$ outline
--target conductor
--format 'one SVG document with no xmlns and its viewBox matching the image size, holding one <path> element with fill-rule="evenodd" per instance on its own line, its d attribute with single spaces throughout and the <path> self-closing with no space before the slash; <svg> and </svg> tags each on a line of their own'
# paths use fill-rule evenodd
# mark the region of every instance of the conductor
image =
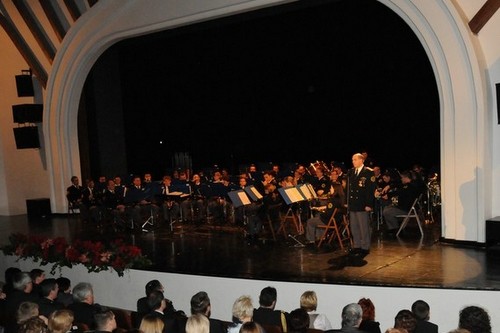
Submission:
<svg viewBox="0 0 500 333">
<path fill-rule="evenodd" d="M 374 193 L 376 188 L 375 175 L 371 168 L 364 166 L 364 155 L 357 153 L 352 156 L 353 168 L 348 171 L 347 191 L 348 195 L 347 199 L 351 231 L 353 239 L 353 248 L 350 255 L 362 258 L 369 254 L 371 243 L 371 232 L 370 215 L 375 203 Z"/>
</svg>

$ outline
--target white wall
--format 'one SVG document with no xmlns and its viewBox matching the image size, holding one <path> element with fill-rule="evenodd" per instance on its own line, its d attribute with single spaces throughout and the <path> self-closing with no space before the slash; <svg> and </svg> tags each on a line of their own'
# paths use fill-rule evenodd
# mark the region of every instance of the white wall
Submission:
<svg viewBox="0 0 500 333">
<path fill-rule="evenodd" d="M 15 82 L 15 75 L 20 75 L 22 70 L 30 69 L 19 53 L 3 29 L 0 29 L 0 43 L 1 47 L 0 60 L 0 176 L 0 215 L 16 215 L 26 213 L 26 199 L 43 198 L 49 198 L 50 194 L 49 187 L 49 178 L 45 163 L 45 155 L 43 149 L 27 149 L 17 150 L 14 139 L 13 128 L 19 126 L 13 122 L 12 105 L 30 103 L 35 103 L 33 97 L 18 97 Z M 42 103 L 41 101 L 36 101 L 36 103 Z"/>
<path fill-rule="evenodd" d="M 221 278 L 131 270 L 121 278 L 114 272 L 88 273 L 80 264 L 71 270 L 63 268 L 62 275 L 71 279 L 73 287 L 77 282 L 89 282 L 93 285 L 96 303 L 135 311 L 136 300 L 144 295 L 144 285 L 152 279 L 158 279 L 164 284 L 166 297 L 173 301 L 175 308 L 189 313 L 189 300 L 197 291 L 206 291 L 211 299 L 213 318 L 230 321 L 232 304 L 240 295 L 251 295 L 254 305 L 258 307 L 258 297 L 261 289 L 267 286 L 274 286 L 278 292 L 277 308 L 289 311 L 299 307 L 300 295 L 307 290 L 314 290 L 318 295 L 318 311 L 326 314 L 334 327 L 341 327 L 340 313 L 345 304 L 356 302 L 363 297 L 371 298 L 376 308 L 376 320 L 380 322 L 382 332 L 393 325 L 395 314 L 402 309 L 410 309 L 413 302 L 418 299 L 426 300 L 431 305 L 431 321 L 439 325 L 439 332 L 448 332 L 458 326 L 458 314 L 461 308 L 467 305 L 481 306 L 489 311 L 494 333 L 500 328 L 500 315 L 498 308 L 499 291 L 477 290 L 456 290 L 433 288 L 376 287 L 338 285 L 330 284 L 295 283 L 272 281 Z M 20 267 L 24 272 L 36 267 L 33 263 L 26 261 L 16 263 L 12 257 L 0 257 L 0 272 L 10 266 Z M 50 270 L 42 266 L 46 273 Z"/>
</svg>

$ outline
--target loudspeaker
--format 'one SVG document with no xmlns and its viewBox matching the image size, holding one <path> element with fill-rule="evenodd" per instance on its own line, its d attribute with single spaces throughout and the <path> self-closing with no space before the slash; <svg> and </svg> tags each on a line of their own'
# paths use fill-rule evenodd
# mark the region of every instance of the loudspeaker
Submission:
<svg viewBox="0 0 500 333">
<path fill-rule="evenodd" d="M 15 123 L 35 123 L 42 122 L 43 118 L 43 104 L 22 104 L 18 105 L 13 105 L 12 108 L 13 114 L 13 118 Z"/>
<path fill-rule="evenodd" d="M 32 77 L 31 75 L 17 75 L 15 76 L 17 92 L 18 97 L 34 96 L 34 91 Z"/>
<path fill-rule="evenodd" d="M 38 126 L 29 126 L 27 127 L 22 127 L 14 128 L 14 135 L 17 149 L 40 148 L 40 144 L 38 132 Z"/>
<path fill-rule="evenodd" d="M 497 119 L 499 125 L 500 123 L 500 83 L 496 83 L 496 93 L 497 111 Z"/>
<path fill-rule="evenodd" d="M 28 218 L 44 218 L 50 215 L 51 215 L 50 199 L 46 198 L 41 198 L 37 199 L 27 199 L 26 202 L 27 212 Z"/>
</svg>

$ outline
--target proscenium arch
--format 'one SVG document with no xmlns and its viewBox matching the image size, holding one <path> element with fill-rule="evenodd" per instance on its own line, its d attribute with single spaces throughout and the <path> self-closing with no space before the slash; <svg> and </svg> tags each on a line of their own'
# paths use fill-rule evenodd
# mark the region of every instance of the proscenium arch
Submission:
<svg viewBox="0 0 500 333">
<path fill-rule="evenodd" d="M 490 131 L 487 126 L 485 84 L 480 66 L 480 52 L 474 48 L 471 35 L 466 25 L 451 2 L 378 0 L 394 11 L 410 26 L 421 42 L 428 55 L 435 74 L 440 99 L 442 218 L 442 237 L 450 239 L 484 242 L 484 229 L 485 211 L 488 205 L 484 199 L 489 197 L 484 175 L 490 173 L 490 167 L 485 159 L 488 155 Z M 201 2 L 194 0 L 176 1 L 154 0 L 146 2 L 131 1 L 121 2 L 102 0 L 78 20 L 66 36 L 56 56 L 47 86 L 44 131 L 51 188 L 52 212 L 65 213 L 67 209 L 65 190 L 71 175 L 80 175 L 80 160 L 77 135 L 77 115 L 80 96 L 87 75 L 99 56 L 111 45 L 123 39 L 273 5 L 286 3 L 291 1 L 271 0 L 240 1 L 236 0 L 213 0 L 209 2 Z"/>
</svg>

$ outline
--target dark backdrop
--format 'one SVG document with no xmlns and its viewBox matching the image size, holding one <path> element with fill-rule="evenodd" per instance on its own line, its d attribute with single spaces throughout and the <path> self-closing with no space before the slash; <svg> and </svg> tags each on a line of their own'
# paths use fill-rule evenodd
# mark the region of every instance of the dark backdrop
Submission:
<svg viewBox="0 0 500 333">
<path fill-rule="evenodd" d="M 194 171 L 217 164 L 236 172 L 239 166 L 254 162 L 309 163 L 318 160 L 344 162 L 349 168 L 352 153 L 365 149 L 384 168 L 407 168 L 418 162 L 428 169 L 436 169 L 439 165 L 439 102 L 434 74 L 422 45 L 407 24 L 391 10 L 375 0 L 348 0 L 344 1 L 305 1 L 197 24 L 127 40 L 114 45 L 109 51 L 119 54 L 120 78 L 125 127 L 127 164 L 130 173 L 153 172 L 157 178 L 173 166 L 172 157 L 177 152 L 188 152 L 192 158 Z"/>
</svg>

